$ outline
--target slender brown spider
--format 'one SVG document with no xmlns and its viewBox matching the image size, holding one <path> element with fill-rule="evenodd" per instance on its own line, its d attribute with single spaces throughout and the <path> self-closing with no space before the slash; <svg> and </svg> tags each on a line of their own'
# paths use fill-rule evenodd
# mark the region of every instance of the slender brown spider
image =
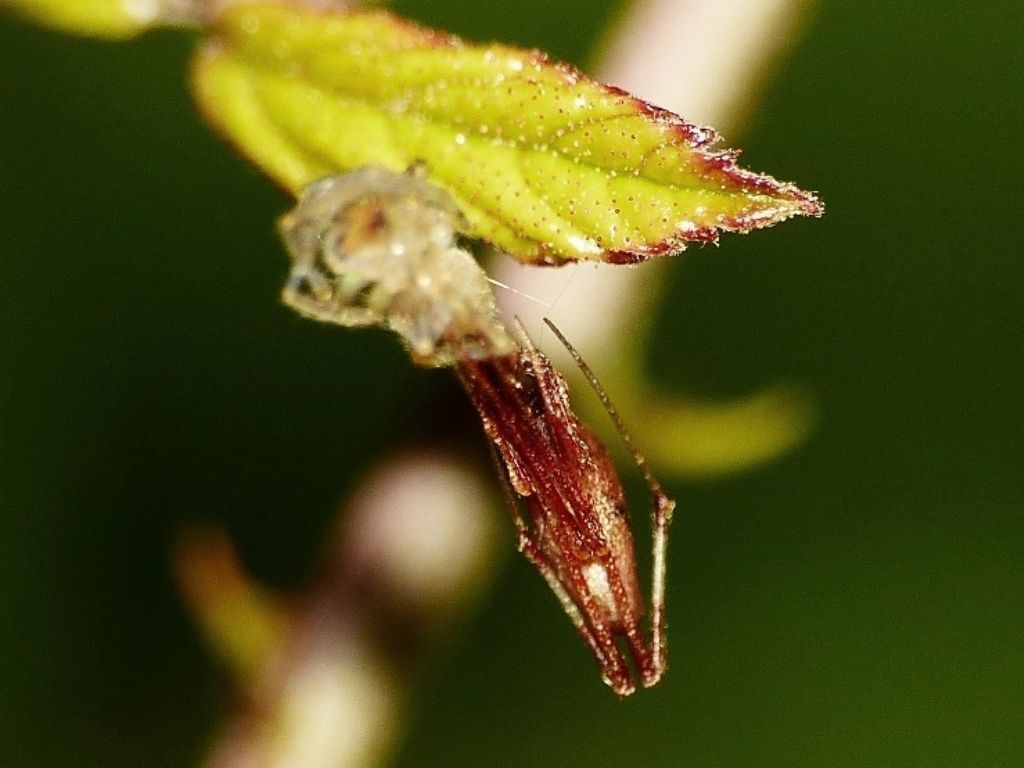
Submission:
<svg viewBox="0 0 1024 768">
<path fill-rule="evenodd" d="M 480 415 L 503 471 L 518 532 L 519 548 L 539 570 L 596 657 L 606 683 L 621 697 L 636 690 L 634 674 L 645 688 L 659 682 L 666 665 L 664 605 L 667 533 L 674 506 L 648 469 L 592 371 L 556 327 L 547 322 L 594 387 L 644 475 L 653 497 L 653 570 L 649 643 L 641 627 L 644 605 L 638 582 L 633 539 L 621 480 L 604 446 L 571 410 L 566 382 L 521 330 L 518 342 L 501 321 L 484 271 L 456 241 L 464 223 L 451 196 L 427 181 L 420 165 L 401 175 L 374 166 L 317 181 L 304 191 L 296 208 L 281 219 L 280 229 L 292 259 L 292 271 L 283 293 L 284 301 L 309 318 L 349 326 L 379 325 L 395 330 L 420 366 L 452 366 Z M 521 516 L 514 498 L 522 499 L 529 514 Z"/>
<path fill-rule="evenodd" d="M 614 464 L 598 438 L 571 410 L 565 379 L 527 339 L 518 353 L 485 359 L 459 358 L 454 368 L 476 408 L 507 476 L 507 487 L 525 502 L 528 520 L 515 511 L 520 550 L 537 567 L 594 654 L 605 681 L 619 697 L 632 694 L 636 686 L 622 646 L 629 649 L 641 685 L 648 688 L 659 682 L 666 666 L 665 588 L 667 535 L 675 504 L 664 492 L 631 442 L 622 422 L 590 368 L 551 321 L 546 321 L 587 377 L 604 404 L 647 481 L 653 500 L 653 565 L 649 645 L 640 626 L 644 607 L 638 583 L 633 539 L 623 488 Z"/>
</svg>

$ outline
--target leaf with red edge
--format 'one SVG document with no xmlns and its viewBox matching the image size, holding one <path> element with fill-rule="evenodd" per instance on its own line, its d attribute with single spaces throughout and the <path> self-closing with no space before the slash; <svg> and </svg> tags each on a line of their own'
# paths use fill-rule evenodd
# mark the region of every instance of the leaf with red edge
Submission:
<svg viewBox="0 0 1024 768">
<path fill-rule="evenodd" d="M 498 44 L 472 45 L 444 33 L 419 27 L 386 12 L 350 12 L 283 3 L 234 5 L 215 23 L 195 62 L 194 91 L 208 118 L 257 165 L 294 194 L 318 178 L 372 164 L 398 171 L 423 162 L 430 180 L 448 190 L 466 214 L 472 235 L 493 243 L 524 262 L 555 264 L 583 258 L 627 263 L 682 250 L 690 242 L 717 242 L 718 231 L 747 232 L 799 215 L 820 216 L 824 207 L 813 194 L 737 166 L 735 150 L 714 150 L 716 134 L 610 86 L 597 83 L 568 65 L 549 62 L 543 54 Z"/>
</svg>

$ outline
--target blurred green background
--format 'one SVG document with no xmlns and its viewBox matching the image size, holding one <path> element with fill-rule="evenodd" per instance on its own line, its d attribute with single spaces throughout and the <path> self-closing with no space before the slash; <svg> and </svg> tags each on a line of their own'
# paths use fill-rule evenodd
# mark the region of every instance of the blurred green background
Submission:
<svg viewBox="0 0 1024 768">
<path fill-rule="evenodd" d="M 1024 423 L 1022 407 L 1021 33 L 1024 15 L 1017 1 L 846 3 L 818 3 L 804 38 L 766 92 L 741 144 L 747 164 L 822 191 L 828 215 L 687 253 L 675 263 L 648 359 L 663 386 L 711 396 L 733 396 L 785 379 L 802 383 L 819 397 L 822 424 L 807 445 L 773 465 L 726 480 L 670 484 L 681 504 L 670 565 L 671 672 L 660 687 L 621 704 L 600 683 L 590 658 L 528 563 L 512 557 L 485 602 L 417 689 L 399 766 L 1018 766 L 1024 753 Z M 411 369 L 399 347 L 381 333 L 348 333 L 302 321 L 276 302 L 287 263 L 272 226 L 287 200 L 225 148 L 195 116 L 184 82 L 189 36 L 164 32 L 119 45 L 62 37 L 0 16 L 0 766 L 185 766 L 195 764 L 232 699 L 226 677 L 204 648 L 177 596 L 167 563 L 176 532 L 187 521 L 218 521 L 229 529 L 254 575 L 284 589 L 304 583 L 337 504 L 368 466 L 423 425 L 422 411 L 451 387 L 448 375 Z M 611 3 L 406 1 L 398 9 L 471 38 L 509 40 L 584 64 L 615 10 Z"/>
</svg>

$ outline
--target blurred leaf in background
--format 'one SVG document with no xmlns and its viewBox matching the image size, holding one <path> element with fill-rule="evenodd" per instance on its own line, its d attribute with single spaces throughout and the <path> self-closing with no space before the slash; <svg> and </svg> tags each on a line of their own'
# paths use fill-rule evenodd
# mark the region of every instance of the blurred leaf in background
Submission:
<svg viewBox="0 0 1024 768">
<path fill-rule="evenodd" d="M 1015 765 L 1024 746 L 1018 713 L 1024 710 L 1024 499 L 1021 342 L 1020 91 L 1020 5 L 1002 0 L 976 7 L 905 0 L 879 6 L 819 2 L 801 45 L 767 90 L 742 142 L 747 164 L 818 185 L 831 210 L 823 221 L 727 240 L 720 249 L 693 249 L 675 265 L 648 356 L 661 385 L 713 396 L 738 396 L 779 380 L 797 381 L 818 395 L 821 428 L 797 454 L 748 475 L 672 488 L 681 501 L 670 568 L 671 670 L 661 687 L 624 705 L 608 696 L 528 564 L 516 561 L 453 653 L 425 682 L 400 765 L 888 766 Z M 337 503 L 375 457 L 422 426 L 422 405 L 444 395 L 438 376 L 409 369 L 400 350 L 381 335 L 337 333 L 294 318 L 275 302 L 286 262 L 272 227 L 288 201 L 220 144 L 196 117 L 183 77 L 192 41 L 165 31 L 117 46 L 53 35 L 3 15 L 0 25 L 0 765 L 193 766 L 230 697 L 175 594 L 168 563 L 172 540 L 183 521 L 225 524 L 257 577 L 285 588 L 305 581 Z M 396 10 L 473 39 L 537 46 L 581 64 L 616 10 L 610 2 L 466 4 L 406 0 Z"/>
</svg>

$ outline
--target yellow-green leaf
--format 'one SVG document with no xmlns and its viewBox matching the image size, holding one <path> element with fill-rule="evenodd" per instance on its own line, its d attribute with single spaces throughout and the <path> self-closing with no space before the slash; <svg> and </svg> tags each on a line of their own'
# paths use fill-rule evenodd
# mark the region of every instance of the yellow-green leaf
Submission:
<svg viewBox="0 0 1024 768">
<path fill-rule="evenodd" d="M 262 3 L 232 7 L 213 26 L 210 40 L 200 49 L 194 71 L 194 90 L 207 116 L 263 170 L 295 194 L 317 178 L 371 164 L 401 171 L 416 162 L 425 163 L 430 180 L 450 190 L 470 222 L 473 235 L 491 242 L 525 262 L 552 263 L 578 259 L 633 261 L 681 250 L 687 242 L 716 242 L 718 230 L 744 232 L 798 215 L 820 215 L 823 207 L 811 193 L 735 166 L 736 152 L 712 150 L 715 133 L 587 77 L 567 65 L 549 63 L 542 54 L 496 44 L 473 46 L 449 35 L 416 26 L 385 12 L 349 12 Z"/>
<path fill-rule="evenodd" d="M 0 0 L 0 6 L 8 6 L 40 23 L 73 33 L 109 38 L 120 38 L 129 37 L 145 30 L 160 20 L 160 3 L 155 1 L 135 0 Z"/>
</svg>

